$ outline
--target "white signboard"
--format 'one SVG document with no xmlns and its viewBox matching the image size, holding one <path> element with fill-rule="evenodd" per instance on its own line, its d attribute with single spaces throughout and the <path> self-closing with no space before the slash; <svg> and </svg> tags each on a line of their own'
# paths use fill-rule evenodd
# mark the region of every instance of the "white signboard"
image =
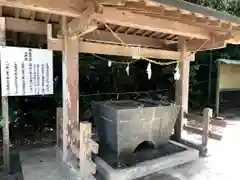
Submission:
<svg viewBox="0 0 240 180">
<path fill-rule="evenodd" d="M 19 96 L 44 95 L 53 94 L 53 56 L 52 51 L 40 49 L 25 48 L 11 47 L 0 47 L 1 69 L 1 78 L 2 96 Z"/>
</svg>

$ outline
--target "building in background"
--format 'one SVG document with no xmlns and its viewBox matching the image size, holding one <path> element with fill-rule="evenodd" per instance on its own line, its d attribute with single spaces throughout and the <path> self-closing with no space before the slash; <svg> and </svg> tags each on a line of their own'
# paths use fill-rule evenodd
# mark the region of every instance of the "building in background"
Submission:
<svg viewBox="0 0 240 180">
<path fill-rule="evenodd" d="M 240 99 L 236 97 L 240 96 L 240 60 L 219 59 L 218 60 L 218 73 L 217 78 L 216 99 L 216 115 L 218 115 L 220 111 L 225 110 L 234 109 L 240 107 Z"/>
</svg>

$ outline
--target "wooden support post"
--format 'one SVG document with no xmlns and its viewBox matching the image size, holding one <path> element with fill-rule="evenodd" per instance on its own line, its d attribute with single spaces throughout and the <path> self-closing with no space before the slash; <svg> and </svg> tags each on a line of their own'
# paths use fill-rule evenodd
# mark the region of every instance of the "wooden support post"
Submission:
<svg viewBox="0 0 240 180">
<path fill-rule="evenodd" d="M 57 109 L 56 116 L 56 147 L 60 148 L 56 151 L 57 158 L 60 158 L 62 161 L 67 159 L 67 126 L 66 121 L 67 123 L 66 117 L 64 122 L 63 118 L 63 109 L 62 107 L 58 107 Z M 50 45 L 49 43 L 53 37 L 52 38 L 53 32 L 52 24 L 48 24 L 47 27 L 47 43 L 48 49 Z M 60 138 L 62 141 L 62 147 L 59 147 Z M 65 105 L 66 107 L 64 100 L 63 101 L 63 106 Z M 62 62 L 63 63 L 64 61 L 64 56 Z M 63 44 L 62 46 L 64 47 Z M 62 131 L 59 130 L 61 129 Z M 63 90 L 64 91 L 64 87 Z M 64 92 L 62 93 L 64 94 Z M 64 99 L 64 96 L 63 97 Z"/>
<path fill-rule="evenodd" d="M 62 118 L 63 114 L 62 116 L 63 112 L 61 107 L 59 107 L 57 108 L 56 117 L 56 146 L 59 147 L 60 143 L 59 145 L 60 139 L 61 136 L 60 136 L 62 124 L 63 123 Z"/>
<path fill-rule="evenodd" d="M 67 19 L 66 17 L 62 17 L 62 25 L 63 39 L 64 37 L 63 43 L 63 47 L 62 66 L 62 76 L 63 90 L 62 94 L 63 100 L 63 124 L 62 128 L 63 132 L 62 145 L 63 143 L 62 152 L 62 160 L 66 162 L 68 157 L 68 119 L 69 121 L 68 112 L 68 99 L 67 74 L 67 35 Z"/>
<path fill-rule="evenodd" d="M 211 94 L 212 90 L 211 92 L 212 86 L 212 62 L 213 64 L 212 59 L 212 51 L 210 51 L 209 57 L 210 55 L 208 62 L 209 60 L 208 64 L 209 68 L 208 73 L 208 106 L 211 106 Z"/>
<path fill-rule="evenodd" d="M 220 77 L 220 65 L 221 67 L 220 62 L 219 60 L 217 63 L 217 77 L 216 92 L 215 107 L 215 114 L 218 118 L 219 114 L 219 105 L 220 101 L 219 103 L 220 99 L 220 81 L 219 83 Z"/>
<path fill-rule="evenodd" d="M 8 174 L 10 169 L 9 152 L 9 110 L 8 97 L 2 97 L 2 116 L 4 124 L 3 129 L 3 149 L 4 167 L 4 173 Z M 6 44 L 6 25 L 5 18 L 0 17 L 0 44 L 1 46 L 5 46 Z"/>
<path fill-rule="evenodd" d="M 206 156 L 207 152 L 208 139 L 209 135 L 210 127 L 210 123 L 213 113 L 212 109 L 208 108 L 205 108 L 203 114 L 203 119 L 204 117 L 203 123 L 203 127 L 202 142 L 201 155 Z"/>
<path fill-rule="evenodd" d="M 175 96 L 176 104 L 180 106 L 181 106 L 179 115 L 176 122 L 175 127 L 175 138 L 177 141 L 181 140 L 181 133 L 183 128 L 184 120 L 184 114 L 188 112 L 188 103 L 189 83 L 189 77 L 190 61 L 186 58 L 187 56 L 187 43 L 185 38 L 181 37 L 179 40 L 179 48 L 181 53 L 179 65 L 180 75 L 180 80 L 177 80 L 176 83 Z"/>
<path fill-rule="evenodd" d="M 67 17 L 62 17 L 62 31 L 64 40 L 63 41 L 64 52 L 63 53 L 63 61 L 62 65 L 63 71 L 63 161 L 67 161 L 68 157 L 69 159 L 69 155 L 68 148 L 69 144 L 73 143 L 70 138 L 71 134 L 70 130 L 74 127 L 78 127 L 79 123 L 78 124 L 79 118 L 79 84 L 78 79 L 79 73 L 78 52 L 79 46 L 78 39 L 73 39 L 69 38 L 68 33 Z"/>
</svg>

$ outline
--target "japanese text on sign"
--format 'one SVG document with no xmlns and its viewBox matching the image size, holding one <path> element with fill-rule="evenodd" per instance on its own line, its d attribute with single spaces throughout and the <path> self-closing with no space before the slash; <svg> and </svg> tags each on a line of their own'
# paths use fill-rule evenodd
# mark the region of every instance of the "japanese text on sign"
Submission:
<svg viewBox="0 0 240 180">
<path fill-rule="evenodd" d="M 21 48 L 13 47 L 0 47 L 1 67 L 1 76 L 2 96 L 19 96 L 40 95 L 44 95 L 53 94 L 53 72 L 52 51 L 40 49 Z"/>
</svg>

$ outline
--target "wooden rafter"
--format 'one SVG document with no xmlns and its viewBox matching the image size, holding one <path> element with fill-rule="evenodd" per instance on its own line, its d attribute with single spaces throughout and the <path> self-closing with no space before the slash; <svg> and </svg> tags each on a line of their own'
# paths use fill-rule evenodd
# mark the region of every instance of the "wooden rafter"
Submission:
<svg viewBox="0 0 240 180">
<path fill-rule="evenodd" d="M 90 6 L 98 12 L 94 14 L 94 18 L 101 16 L 99 22 L 102 16 L 105 21 L 114 23 L 118 28 L 118 32 L 124 32 L 127 28 L 129 31 L 134 30 L 136 34 L 144 36 L 151 31 L 158 35 L 157 32 L 163 32 L 163 34 L 171 34 L 188 37 L 202 39 L 209 39 L 209 33 L 212 32 L 218 34 L 230 33 L 232 29 L 234 37 L 227 42 L 239 45 L 240 39 L 239 33 L 240 29 L 236 24 L 216 19 L 195 13 L 191 13 L 177 8 L 170 8 L 167 6 L 160 5 L 157 3 L 149 4 L 149 1 L 144 1 L 148 3 L 138 3 L 141 1 L 130 1 L 126 0 L 123 4 L 122 1 L 116 1 L 110 6 L 103 7 L 104 12 L 99 14 L 102 10 L 98 4 L 92 3 L 94 1 L 88 1 L 84 4 L 82 4 L 81 11 L 77 11 L 76 7 L 73 11 L 79 14 L 75 17 L 81 18 L 86 8 Z M 69 0 L 59 3 L 55 3 L 54 1 L 50 1 L 50 3 L 46 3 L 47 0 L 40 0 L 37 2 L 33 0 L 15 0 L 14 3 L 10 0 L 0 0 L 0 5 L 12 7 L 16 8 L 15 12 L 19 12 L 19 9 L 27 9 L 34 13 L 28 19 L 35 20 L 35 12 L 45 13 L 46 14 L 41 14 L 42 20 L 48 23 L 52 13 L 59 15 L 58 18 L 67 10 L 71 11 L 70 4 L 66 5 L 68 1 L 72 5 L 76 4 L 76 0 Z M 110 4 L 113 2 L 109 1 L 107 2 L 99 0 L 99 3 Z M 90 28 L 82 34 L 88 33 L 88 30 L 93 31 L 96 27 L 96 26 L 92 29 Z M 10 15 L 11 16 L 19 17 L 18 13 Z M 24 11 L 21 10 L 21 14 L 25 19 Z M 110 13 L 113 9 L 117 9 L 117 11 Z M 63 8 L 60 13 L 56 10 Z M 179 30 L 178 26 L 185 27 Z M 130 15 L 125 20 L 123 19 L 128 15 Z M 135 19 L 132 24 L 131 19 Z M 139 23 L 140 20 L 145 23 Z M 168 28 L 170 23 L 172 27 Z M 146 22 L 141 20 L 147 20 L 147 24 Z M 124 8 L 126 10 L 119 10 Z M 56 18 L 58 16 L 52 15 Z M 68 15 L 74 17 L 76 16 Z M 8 8 L 4 8 L 4 10 Z M 124 13 L 126 14 L 119 14 Z"/>
<path fill-rule="evenodd" d="M 117 10 L 119 9 L 109 7 L 103 9 L 103 13 L 96 13 L 91 17 L 94 19 L 101 22 L 119 25 L 124 26 L 141 29 L 157 32 L 159 32 L 178 35 L 183 36 L 196 38 L 203 39 L 211 39 L 211 37 L 210 33 L 206 29 L 183 23 L 171 20 L 150 17 L 148 16 L 139 14 L 137 15 L 129 11 Z"/>
<path fill-rule="evenodd" d="M 153 47 L 157 47 L 162 49 L 176 51 L 177 49 L 175 48 L 169 49 L 168 45 L 163 40 L 159 40 L 154 38 L 150 38 L 136 35 L 132 35 L 121 33 L 116 33 L 117 36 L 126 44 L 136 46 Z M 97 42 L 101 42 L 119 44 L 123 44 L 110 32 L 98 30 L 81 37 L 84 39 L 85 39 Z"/>
<path fill-rule="evenodd" d="M 127 44 L 131 46 L 138 46 L 140 45 L 144 47 L 150 47 L 161 48 L 167 50 L 176 50 L 176 42 L 171 42 L 167 40 L 161 40 L 168 35 L 164 34 L 164 33 L 155 38 L 150 38 L 146 36 L 153 32 L 147 30 L 148 34 L 142 34 L 142 36 L 134 35 L 132 34 L 118 33 L 115 34 Z M 33 34 L 46 35 L 47 33 L 47 24 L 43 22 L 27 20 L 22 19 L 10 18 L 6 18 L 6 26 L 7 30 L 17 32 L 29 33 Z M 230 40 L 234 39 L 234 36 L 228 35 L 216 37 L 215 40 L 210 41 L 202 46 L 201 46 L 205 40 L 200 40 L 194 39 L 188 42 L 188 49 L 192 51 L 197 49 L 201 50 L 214 49 L 221 48 L 225 46 L 225 41 L 228 42 L 228 38 Z M 82 37 L 83 39 L 88 40 L 94 42 L 101 42 L 115 44 L 122 44 L 111 32 L 107 32 L 102 30 L 98 30 L 91 33 L 89 33 Z M 176 41 L 177 37 L 175 35 L 171 41 Z M 168 42 L 167 44 L 171 43 L 171 46 L 166 45 L 164 42 Z M 198 48 L 201 47 L 201 49 Z"/>
<path fill-rule="evenodd" d="M 29 33 L 35 34 L 46 35 L 47 33 L 47 27 L 46 23 L 28 20 L 19 19 L 11 18 L 6 18 L 6 22 L 7 30 L 11 31 Z M 141 36 L 125 34 L 121 33 L 116 33 L 117 36 L 121 39 L 127 44 L 131 45 L 155 47 L 161 47 L 164 49 L 168 48 L 166 47 L 168 46 L 164 45 L 163 41 L 152 38 L 145 37 Z M 92 41 L 103 42 L 105 42 L 118 44 L 122 43 L 110 32 L 107 32 L 102 30 L 98 30 L 81 37 Z M 18 25 L 21 24 L 20 26 Z"/>
<path fill-rule="evenodd" d="M 115 32 L 119 32 L 121 30 L 122 26 L 118 26 L 116 30 L 115 31 Z"/>
<path fill-rule="evenodd" d="M 0 0 L 0 4 L 1 6 L 5 6 L 19 8 L 48 13 L 62 15 L 74 17 L 79 17 L 82 10 L 84 4 L 83 0 L 66 0 L 62 1 L 48 0 L 13 0 L 15 1 L 9 0 Z"/>
<path fill-rule="evenodd" d="M 126 34 L 128 34 L 132 29 L 133 28 L 128 28 L 125 33 Z"/>
<path fill-rule="evenodd" d="M 226 32 L 230 30 L 229 29 L 226 25 L 228 23 L 224 22 L 215 20 L 211 20 L 207 18 L 209 17 L 196 17 L 196 15 L 190 14 L 182 14 L 178 11 L 164 11 L 164 13 L 155 13 L 155 12 L 138 9 L 119 8 L 117 9 L 128 10 L 132 12 L 132 13 L 146 15 L 155 18 L 160 18 L 178 21 L 183 23 L 190 24 L 190 25 L 194 24 L 199 27 L 206 28 L 210 29 L 214 31 Z"/>
</svg>

